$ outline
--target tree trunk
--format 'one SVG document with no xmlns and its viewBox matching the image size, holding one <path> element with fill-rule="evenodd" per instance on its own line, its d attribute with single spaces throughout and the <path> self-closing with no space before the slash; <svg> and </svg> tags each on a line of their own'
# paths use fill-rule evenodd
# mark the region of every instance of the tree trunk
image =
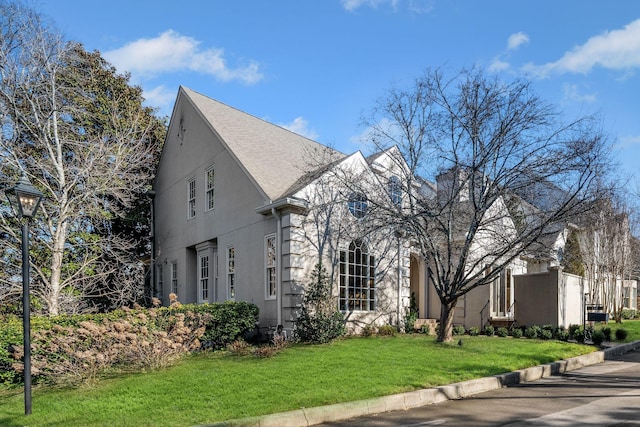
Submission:
<svg viewBox="0 0 640 427">
<path fill-rule="evenodd" d="M 67 235 L 67 226 L 64 222 L 59 225 L 57 231 L 54 235 L 54 239 L 52 247 L 51 274 L 49 284 L 49 289 L 47 295 L 48 314 L 51 316 L 55 316 L 61 313 L 59 305 L 60 298 L 60 294 L 62 290 L 61 278 L 64 250 L 64 246 Z"/>
<path fill-rule="evenodd" d="M 440 326 L 438 331 L 437 340 L 439 342 L 451 342 L 453 339 L 453 318 L 457 302 L 457 298 L 453 300 L 446 303 L 441 303 Z"/>
</svg>

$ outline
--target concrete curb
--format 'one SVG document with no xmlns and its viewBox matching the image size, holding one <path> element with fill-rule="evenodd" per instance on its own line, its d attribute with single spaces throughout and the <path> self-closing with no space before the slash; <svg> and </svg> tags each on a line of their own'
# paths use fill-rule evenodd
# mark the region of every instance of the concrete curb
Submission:
<svg viewBox="0 0 640 427">
<path fill-rule="evenodd" d="M 455 399 L 461 399 L 488 391 L 532 381 L 552 375 L 563 373 L 599 363 L 636 349 L 640 347 L 640 341 L 635 341 L 580 356 L 490 377 L 482 378 L 426 389 L 376 398 L 317 407 L 308 408 L 256 417 L 228 421 L 207 425 L 211 427 L 294 427 L 311 426 L 323 423 L 343 420 L 391 411 L 404 410 Z"/>
</svg>

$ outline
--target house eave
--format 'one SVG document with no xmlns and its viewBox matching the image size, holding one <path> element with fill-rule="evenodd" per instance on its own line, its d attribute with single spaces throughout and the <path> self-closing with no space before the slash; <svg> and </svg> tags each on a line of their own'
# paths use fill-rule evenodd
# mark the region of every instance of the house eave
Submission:
<svg viewBox="0 0 640 427">
<path fill-rule="evenodd" d="M 268 203 L 264 205 L 258 207 L 254 210 L 259 214 L 264 215 L 268 215 L 272 214 L 273 210 L 282 210 L 286 208 L 290 208 L 298 210 L 306 211 L 309 209 L 309 205 L 307 201 L 301 199 L 286 197 Z"/>
</svg>

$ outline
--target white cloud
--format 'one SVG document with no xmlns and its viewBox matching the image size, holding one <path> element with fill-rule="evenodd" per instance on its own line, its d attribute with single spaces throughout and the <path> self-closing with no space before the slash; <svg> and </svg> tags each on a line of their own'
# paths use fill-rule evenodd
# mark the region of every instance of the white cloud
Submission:
<svg viewBox="0 0 640 427">
<path fill-rule="evenodd" d="M 553 73 L 577 73 L 586 74 L 593 68 L 597 66 L 614 70 L 625 70 L 640 67 L 640 18 L 627 25 L 623 28 L 604 33 L 590 38 L 586 43 L 564 54 L 559 60 L 536 66 L 532 64 L 525 65 L 525 70 L 539 77 L 545 77 Z"/>
<path fill-rule="evenodd" d="M 319 136 L 314 130 L 310 129 L 307 120 L 300 116 L 294 119 L 291 123 L 287 124 L 280 124 L 280 126 L 295 133 L 303 136 L 312 140 L 317 140 L 318 136 Z"/>
<path fill-rule="evenodd" d="M 255 84 L 264 77 L 260 72 L 258 62 L 252 61 L 244 67 L 232 68 L 228 66 L 224 57 L 224 50 L 215 48 L 201 49 L 199 41 L 191 37 L 182 35 L 172 30 L 168 30 L 154 38 L 142 38 L 127 44 L 120 48 L 103 53 L 104 57 L 120 70 L 131 72 L 136 79 L 141 79 L 162 73 L 186 70 L 211 75 L 222 81 L 238 80 L 246 84 Z"/>
<path fill-rule="evenodd" d="M 629 136 L 621 137 L 620 141 L 620 145 L 623 147 L 640 146 L 640 135 L 636 135 L 638 136 Z"/>
<path fill-rule="evenodd" d="M 492 62 L 488 68 L 489 73 L 490 72 L 499 72 L 507 70 L 510 68 L 510 64 L 508 62 L 504 61 L 499 58 L 495 58 Z"/>
<path fill-rule="evenodd" d="M 177 90 L 169 90 L 166 86 L 161 85 L 149 90 L 144 90 L 145 103 L 152 106 L 165 105 L 172 103 L 175 99 Z"/>
<path fill-rule="evenodd" d="M 514 50 L 519 48 L 520 46 L 529 42 L 529 36 L 522 32 L 518 32 L 510 35 L 507 42 L 507 49 L 510 50 Z"/>
<path fill-rule="evenodd" d="M 596 94 L 585 94 L 581 93 L 577 85 L 573 84 L 563 84 L 562 88 L 563 92 L 563 97 L 565 100 L 582 102 L 591 103 L 596 102 L 597 98 Z"/>
</svg>

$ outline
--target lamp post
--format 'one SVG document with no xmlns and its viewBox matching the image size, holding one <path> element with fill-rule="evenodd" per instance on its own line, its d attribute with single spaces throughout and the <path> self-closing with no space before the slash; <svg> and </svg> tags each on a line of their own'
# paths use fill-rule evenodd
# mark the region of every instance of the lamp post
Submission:
<svg viewBox="0 0 640 427">
<path fill-rule="evenodd" d="M 34 187 L 32 185 L 24 173 L 18 183 L 12 188 L 5 190 L 8 199 L 14 210 L 20 217 L 25 219 L 22 223 L 22 265 L 23 287 L 23 331 L 24 353 L 24 395 L 25 415 L 31 414 L 31 366 L 30 321 L 29 260 L 29 222 L 36 212 L 42 198 L 43 194 Z"/>
</svg>

